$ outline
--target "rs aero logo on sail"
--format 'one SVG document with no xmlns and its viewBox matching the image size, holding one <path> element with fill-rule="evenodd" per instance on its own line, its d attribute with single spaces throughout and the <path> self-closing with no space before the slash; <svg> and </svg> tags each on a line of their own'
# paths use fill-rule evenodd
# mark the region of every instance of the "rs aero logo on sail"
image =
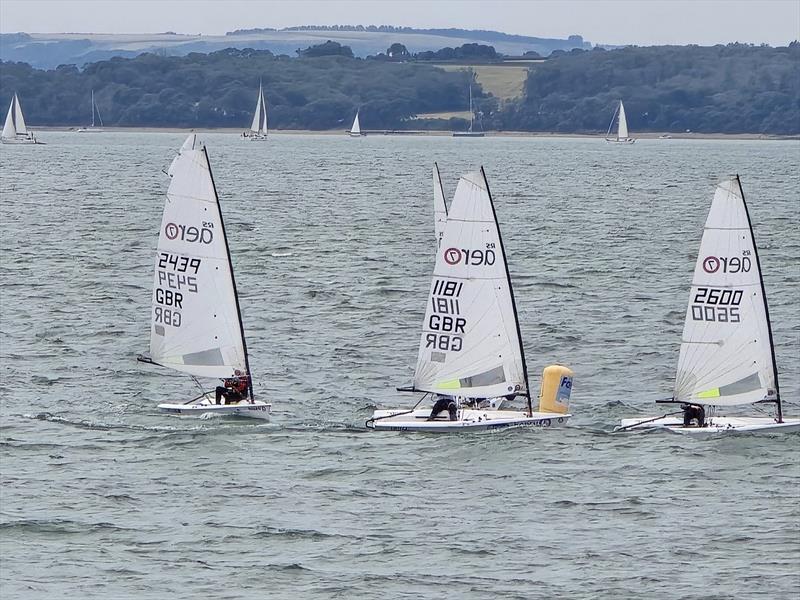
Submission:
<svg viewBox="0 0 800 600">
<path fill-rule="evenodd" d="M 190 243 L 212 244 L 213 239 L 213 223 L 204 222 L 202 227 L 188 226 L 170 222 L 165 225 L 164 232 L 167 238 L 171 240 L 178 240 Z"/>
<path fill-rule="evenodd" d="M 738 273 L 742 272 L 746 273 L 750 271 L 753 263 L 749 257 L 750 251 L 746 250 L 743 257 L 726 257 L 706 256 L 702 263 L 703 268 L 706 273 L 715 273 L 719 272 L 726 273 Z"/>
</svg>

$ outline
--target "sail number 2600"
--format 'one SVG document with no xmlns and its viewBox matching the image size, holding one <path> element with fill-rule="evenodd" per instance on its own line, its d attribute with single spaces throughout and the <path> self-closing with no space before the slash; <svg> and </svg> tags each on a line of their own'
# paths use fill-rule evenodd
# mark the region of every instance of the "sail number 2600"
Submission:
<svg viewBox="0 0 800 600">
<path fill-rule="evenodd" d="M 740 323 L 739 307 L 743 294 L 743 290 L 739 289 L 734 290 L 702 287 L 698 287 L 691 307 L 692 319 L 696 321 L 725 322 Z"/>
</svg>

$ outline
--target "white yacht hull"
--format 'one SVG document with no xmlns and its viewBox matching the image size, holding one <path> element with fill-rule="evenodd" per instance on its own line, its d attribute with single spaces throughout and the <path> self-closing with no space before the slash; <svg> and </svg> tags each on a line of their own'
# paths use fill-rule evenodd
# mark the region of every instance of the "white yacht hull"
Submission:
<svg viewBox="0 0 800 600">
<path fill-rule="evenodd" d="M 374 411 L 372 418 L 367 421 L 367 428 L 385 431 L 410 431 L 440 433 L 447 432 L 493 430 L 509 428 L 529 427 L 548 428 L 565 426 L 571 414 L 535 412 L 529 417 L 527 412 L 517 411 L 463 409 L 459 411 L 458 419 L 452 422 L 446 414 L 429 421 L 430 409 L 420 409 L 412 411 L 379 409 Z"/>
<path fill-rule="evenodd" d="M 631 144 L 635 143 L 636 139 L 632 138 L 625 138 L 619 139 L 611 138 L 607 138 L 604 140 L 608 143 L 617 144 Z"/>
<path fill-rule="evenodd" d="M 257 400 L 252 403 L 246 399 L 234 404 L 216 404 L 214 394 L 209 393 L 186 404 L 175 404 L 169 403 L 159 404 L 158 408 L 162 411 L 174 415 L 200 417 L 206 415 L 243 417 L 270 420 L 271 404 Z"/>
<path fill-rule="evenodd" d="M 249 135 L 243 135 L 242 138 L 249 141 L 265 141 L 269 138 L 268 137 L 267 135 L 259 134 L 253 134 Z"/>
<path fill-rule="evenodd" d="M 37 144 L 44 145 L 44 143 L 38 141 L 32 137 L 23 137 L 19 137 L 11 138 L 1 138 L 0 141 L 4 144 Z"/>
<path fill-rule="evenodd" d="M 615 431 L 626 431 L 656 429 L 664 430 L 676 433 L 692 435 L 707 435 L 732 432 L 745 433 L 787 433 L 800 431 L 800 419 L 786 419 L 781 423 L 777 423 L 773 417 L 715 417 L 706 418 L 706 427 L 684 427 L 682 418 L 675 417 L 622 419 Z"/>
</svg>

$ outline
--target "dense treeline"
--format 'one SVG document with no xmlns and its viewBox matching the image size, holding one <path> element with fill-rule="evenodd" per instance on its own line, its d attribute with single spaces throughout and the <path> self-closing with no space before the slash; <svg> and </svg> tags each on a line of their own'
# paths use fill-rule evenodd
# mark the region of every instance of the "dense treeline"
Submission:
<svg viewBox="0 0 800 600">
<path fill-rule="evenodd" d="M 14 91 L 18 91 L 28 121 L 35 125 L 85 125 L 91 118 L 89 97 L 92 89 L 105 124 L 121 126 L 246 127 L 252 119 L 259 81 L 263 82 L 269 108 L 270 127 L 312 129 L 349 128 L 356 109 L 360 107 L 362 128 L 380 129 L 400 127 L 416 113 L 443 111 L 466 106 L 469 74 L 462 71 L 449 72 L 427 65 L 366 61 L 343 56 L 300 57 L 274 56 L 268 51 L 238 50 L 230 49 L 210 54 L 193 54 L 183 57 L 169 57 L 147 54 L 131 59 L 117 58 L 88 65 L 82 70 L 69 65 L 46 71 L 34 69 L 23 63 L 0 63 L 0 102 L 7 106 Z"/>
<path fill-rule="evenodd" d="M 491 126 L 504 129 L 571 132 L 603 130 L 607 128 L 617 100 L 624 99 L 630 131 L 655 131 L 790 134 L 800 134 L 800 44 L 794 42 L 788 47 L 758 47 L 742 44 L 708 47 L 686 46 L 632 47 L 611 51 L 600 50 L 554 53 L 549 60 L 531 71 L 526 83 L 524 100 L 492 115 Z"/>
<path fill-rule="evenodd" d="M 411 118 L 420 113 L 461 110 L 467 106 L 469 71 L 445 71 L 415 58 L 399 43 L 390 48 L 383 59 L 364 60 L 350 57 L 348 47 L 329 42 L 305 51 L 297 58 L 272 55 L 269 51 L 235 50 L 173 58 L 148 54 L 131 59 L 117 58 L 88 65 L 81 71 L 70 65 L 43 72 L 22 63 L 0 63 L 0 102 L 7 106 L 12 93 L 18 90 L 29 122 L 44 125 L 84 125 L 90 119 L 89 96 L 92 88 L 107 126 L 245 127 L 251 120 L 258 80 L 263 80 L 268 101 L 271 126 L 280 128 L 325 129 L 348 127 L 357 107 L 361 109 L 361 126 L 367 129 L 421 128 L 463 128 L 463 120 L 420 121 Z M 573 132 L 605 132 L 617 101 L 624 99 L 631 132 L 653 131 L 800 134 L 800 44 L 793 42 L 789 47 L 775 48 L 744 45 L 628 48 L 555 53 L 545 62 L 531 67 L 522 98 L 502 103 L 473 85 L 473 92 L 486 129 Z M 491 47 L 472 44 L 466 50 L 488 59 Z"/>
</svg>

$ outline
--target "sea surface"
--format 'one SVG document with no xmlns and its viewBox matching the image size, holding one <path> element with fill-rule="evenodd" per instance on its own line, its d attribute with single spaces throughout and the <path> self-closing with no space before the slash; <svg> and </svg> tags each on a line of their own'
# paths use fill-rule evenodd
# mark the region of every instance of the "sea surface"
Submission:
<svg viewBox="0 0 800 600">
<path fill-rule="evenodd" d="M 274 403 L 271 423 L 230 419 L 183 419 L 158 413 L 158 402 L 189 399 L 198 390 L 189 377 L 135 361 L 148 348 L 154 253 L 168 179 L 164 172 L 186 135 L 178 133 L 43 133 L 44 146 L 0 146 L 0 279 L 2 388 L 0 398 L 0 598 L 17 598 L 584 599 L 796 599 L 800 593 L 800 435 L 728 435 L 698 440 L 667 433 L 611 434 L 620 417 L 662 414 L 653 401 L 671 395 L 690 280 L 705 219 L 718 179 L 736 172 L 742 178 L 762 262 L 787 415 L 800 414 L 800 143 L 793 141 L 642 140 L 621 148 L 593 139 L 274 135 L 265 143 L 244 142 L 233 134 L 203 134 L 220 196 L 239 289 L 257 397 Z M 534 393 L 545 365 L 561 362 L 575 370 L 571 428 L 442 435 L 367 432 L 363 424 L 376 406 L 411 406 L 418 398 L 394 391 L 412 377 L 434 255 L 431 166 L 438 161 L 449 198 L 461 173 L 485 166 L 507 250 Z"/>
</svg>

